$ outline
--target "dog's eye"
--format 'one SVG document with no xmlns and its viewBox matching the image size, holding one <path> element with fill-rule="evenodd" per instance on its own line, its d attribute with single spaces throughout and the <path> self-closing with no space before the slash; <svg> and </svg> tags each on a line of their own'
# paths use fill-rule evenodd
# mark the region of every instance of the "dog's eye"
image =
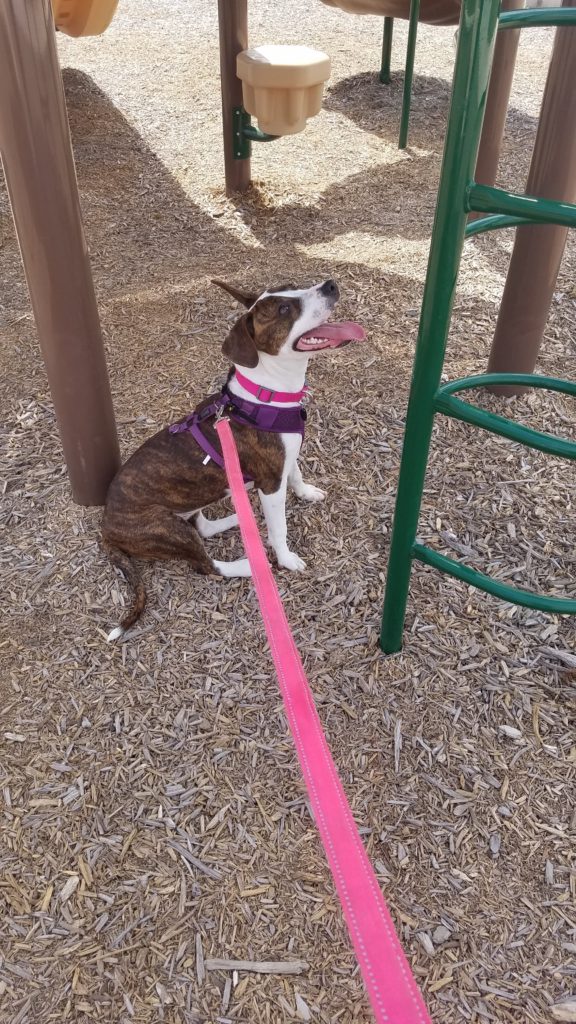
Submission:
<svg viewBox="0 0 576 1024">
<path fill-rule="evenodd" d="M 284 316 L 290 313 L 290 305 L 288 304 L 281 304 L 278 310 L 280 315 Z"/>
</svg>

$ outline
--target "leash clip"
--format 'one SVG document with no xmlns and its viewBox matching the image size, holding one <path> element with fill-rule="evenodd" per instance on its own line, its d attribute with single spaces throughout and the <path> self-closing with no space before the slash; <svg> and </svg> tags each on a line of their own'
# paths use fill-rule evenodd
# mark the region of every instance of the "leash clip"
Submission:
<svg viewBox="0 0 576 1024">
<path fill-rule="evenodd" d="M 226 403 L 219 407 L 216 413 L 214 422 L 217 423 L 224 419 L 229 422 L 229 416 L 225 415 Z"/>
</svg>

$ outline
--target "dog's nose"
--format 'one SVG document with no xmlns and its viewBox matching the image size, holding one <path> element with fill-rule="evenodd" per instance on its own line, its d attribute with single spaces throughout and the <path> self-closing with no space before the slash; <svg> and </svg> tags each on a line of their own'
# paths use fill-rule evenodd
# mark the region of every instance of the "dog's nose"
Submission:
<svg viewBox="0 0 576 1024">
<path fill-rule="evenodd" d="M 327 298 L 337 301 L 340 296 L 339 289 L 335 281 L 329 278 L 320 288 L 321 294 Z"/>
</svg>

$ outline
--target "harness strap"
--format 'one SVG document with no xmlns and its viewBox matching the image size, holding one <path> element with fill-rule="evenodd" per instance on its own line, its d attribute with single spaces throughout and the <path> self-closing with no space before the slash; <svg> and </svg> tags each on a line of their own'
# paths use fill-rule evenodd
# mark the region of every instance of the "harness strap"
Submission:
<svg viewBox="0 0 576 1024">
<path fill-rule="evenodd" d="M 276 433 L 300 433 L 303 437 L 307 416 L 306 411 L 300 404 L 287 409 L 252 402 L 244 399 L 230 391 L 226 384 L 222 391 L 231 407 L 229 414 L 231 418 L 241 422 L 246 422 L 256 429 Z"/>
<path fill-rule="evenodd" d="M 224 470 L 224 460 L 221 452 L 216 449 L 204 434 L 199 426 L 201 422 L 217 415 L 228 403 L 224 392 L 217 400 L 199 412 L 195 411 L 182 420 L 169 426 L 169 434 L 189 432 L 202 450 L 207 454 L 204 464 L 211 460 Z M 247 474 L 243 474 L 244 483 L 252 482 L 254 478 Z"/>
<path fill-rule="evenodd" d="M 190 433 L 198 445 L 206 454 L 205 463 L 211 460 L 221 468 L 225 468 L 221 452 L 206 438 L 201 428 L 202 422 L 216 417 L 226 409 L 228 415 L 237 422 L 258 430 L 275 433 L 300 433 L 303 439 L 307 415 L 306 410 L 299 405 L 284 409 L 245 400 L 231 392 L 225 384 L 219 397 L 200 411 L 196 410 L 183 419 L 169 426 L 169 434 L 176 434 L 186 432 Z M 254 479 L 249 475 L 244 473 L 244 481 L 249 482 Z"/>
</svg>

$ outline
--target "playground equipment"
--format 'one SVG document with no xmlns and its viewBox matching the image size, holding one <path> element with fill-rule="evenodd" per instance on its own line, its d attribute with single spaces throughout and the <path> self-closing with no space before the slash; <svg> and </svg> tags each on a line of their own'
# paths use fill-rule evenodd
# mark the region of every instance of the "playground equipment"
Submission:
<svg viewBox="0 0 576 1024">
<path fill-rule="evenodd" d="M 59 31 L 74 37 L 95 35 L 103 33 L 110 24 L 119 0 L 52 0 L 52 6 L 55 25 Z"/>
<path fill-rule="evenodd" d="M 403 98 L 399 144 L 400 149 L 406 149 L 408 134 L 415 53 L 418 23 L 422 22 L 438 26 L 458 25 L 460 17 L 461 0 L 321 0 L 328 6 L 335 7 L 352 14 L 384 16 L 384 26 L 380 80 L 384 84 L 389 84 L 394 20 L 399 18 L 409 20 L 409 24 L 405 64 Z"/>
<path fill-rule="evenodd" d="M 326 6 L 331 6 L 352 14 L 385 16 L 392 19 L 399 18 L 405 19 L 409 17 L 411 4 L 410 0 L 321 0 Z M 449 25 L 458 24 L 461 7 L 461 0 L 420 0 L 419 20 L 426 23 L 436 25 Z"/>
<path fill-rule="evenodd" d="M 243 104 L 246 112 L 255 116 L 263 133 L 278 136 L 298 133 L 305 128 L 307 119 L 319 113 L 322 103 L 324 84 L 330 75 L 330 59 L 325 53 L 303 46 L 268 45 L 242 51 L 237 58 L 237 73 L 243 84 Z"/>
<path fill-rule="evenodd" d="M 218 0 L 222 107 L 226 190 L 228 195 L 244 191 L 249 187 L 251 179 L 251 141 L 268 141 L 277 136 L 251 127 L 246 105 L 252 103 L 241 81 L 243 63 L 237 64 L 239 55 L 254 52 L 248 50 L 248 0 Z M 494 184 L 509 99 L 520 31 L 509 31 L 501 36 L 496 45 L 484 126 L 478 159 L 477 180 L 485 184 Z M 405 147 L 407 138 L 417 25 L 419 19 L 436 24 L 453 23 L 455 12 L 461 9 L 461 0 L 321 0 L 326 3 L 356 13 L 384 13 L 389 10 L 395 16 L 410 16 L 408 55 L 405 75 L 400 147 Z M 385 17 L 385 45 L 388 37 L 387 77 L 381 79 L 389 82 L 390 53 L 393 17 Z M 524 7 L 524 0 L 503 0 L 503 9 L 510 10 Z"/>
<path fill-rule="evenodd" d="M 526 373 L 494 372 L 441 385 L 442 369 L 459 266 L 465 238 L 487 230 L 518 225 L 557 225 L 561 227 L 519 227 L 517 237 L 525 240 L 508 276 L 517 325 L 503 303 L 501 314 L 508 328 L 516 326 L 518 335 L 512 344 L 502 331 L 495 337 L 491 366 L 503 359 L 515 369 L 523 345 L 522 327 L 530 322 L 532 312 L 545 319 L 547 308 L 542 301 L 546 288 L 550 297 L 558 267 L 551 257 L 551 245 L 540 252 L 540 231 L 553 232 L 555 259 L 558 254 L 558 230 L 565 240 L 565 227 L 576 227 L 576 54 L 576 0 L 565 0 L 563 8 L 521 10 L 499 14 L 499 0 L 464 0 L 449 120 L 414 365 L 393 528 L 380 643 L 387 654 L 401 647 L 412 560 L 417 560 L 512 603 L 555 613 L 576 613 L 576 600 L 551 597 L 508 586 L 416 541 L 416 535 L 434 417 L 439 412 L 556 456 L 576 459 L 576 443 L 528 428 L 483 410 L 455 396 L 460 392 L 479 387 L 542 388 L 576 396 L 576 383 Z M 510 192 L 476 183 L 473 177 L 496 31 L 542 25 L 573 26 L 557 32 L 540 118 L 530 183 L 552 184 L 553 199 Z M 522 293 L 522 319 L 516 287 L 530 269 L 535 278 Z M 530 290 L 540 274 L 546 281 L 536 289 L 533 309 Z M 488 215 L 466 225 L 469 211 Z M 533 371 L 538 346 L 531 343 L 529 357 Z"/>
<path fill-rule="evenodd" d="M 119 466 L 119 450 L 95 294 L 82 221 L 50 0 L 26 0 L 26 16 L 22 17 L 22 0 L 2 0 L 0 7 L 0 152 L 41 348 L 43 354 L 74 498 L 82 505 L 103 504 L 109 482 Z"/>
<path fill-rule="evenodd" d="M 102 505 L 110 481 L 119 464 L 118 442 L 93 284 L 82 223 L 60 71 L 57 57 L 51 0 L 26 0 L 26 18 L 22 18 L 22 0 L 2 0 L 0 7 L 0 151 L 39 338 L 47 372 L 74 500 L 84 505 Z M 561 227 L 519 230 L 491 358 L 491 368 L 525 369 L 523 353 L 538 346 L 555 281 L 554 265 L 563 244 Z M 566 132 L 566 124 L 574 123 L 574 114 L 566 111 L 566 97 L 576 102 L 576 94 L 569 89 L 576 77 L 576 61 L 572 42 L 574 30 L 566 30 L 566 52 L 557 44 L 544 102 L 550 127 L 535 150 L 534 181 L 542 184 L 564 168 L 576 183 L 576 131 Z M 242 84 L 236 73 L 236 56 L 247 47 L 247 0 L 218 0 L 227 191 L 245 190 L 250 183 L 250 158 L 234 158 L 233 107 L 243 107 Z M 476 173 L 476 181 L 493 182 L 506 109 L 506 88 L 499 90 L 490 137 L 488 177 Z M 526 301 L 531 299 L 532 334 L 529 346 L 524 346 Z M 519 288 L 523 274 L 530 270 L 539 287 Z M 488 103 L 490 108 L 500 42 L 496 46 Z M 552 87 L 552 77 L 556 84 L 565 80 L 564 105 L 559 106 L 559 88 Z M 479 4 L 467 10 L 467 33 L 470 19 L 479 17 Z M 452 133 L 451 158 L 458 162 L 458 149 Z M 527 232 L 538 230 L 538 245 L 528 241 Z M 515 23 L 500 35 L 507 37 L 517 35 Z M 544 275 L 539 274 L 540 253 L 546 261 Z M 425 473 L 428 423 L 421 475 Z M 451 198 L 444 189 L 444 214 Z M 413 541 L 418 511 L 410 533 Z M 419 507 L 422 479 L 416 493 Z M 473 176 L 465 164 L 467 181 Z"/>
<path fill-rule="evenodd" d="M 248 51 L 248 0 L 218 0 L 222 107 L 226 190 L 228 195 L 247 190 L 251 180 L 251 141 L 271 141 L 277 135 L 291 132 L 270 133 L 269 129 L 261 131 L 252 127 L 245 103 L 252 104 L 240 77 L 257 74 L 254 69 L 246 70 L 243 60 L 238 64 L 239 55 L 258 51 Z M 384 13 L 389 10 L 395 16 L 410 17 L 409 34 L 400 135 L 400 148 L 405 148 L 407 140 L 417 28 L 419 19 L 435 24 L 455 24 L 462 0 L 321 0 L 326 4 L 356 13 Z M 478 158 L 477 179 L 483 183 L 492 185 L 495 180 L 499 154 L 509 99 L 519 36 L 519 31 L 509 31 L 499 39 L 496 46 L 484 127 Z M 382 81 L 389 81 L 393 18 L 387 16 L 385 20 Z M 524 0 L 503 0 L 503 9 L 510 10 L 524 7 Z M 296 86 L 299 72 L 295 55 L 290 73 Z M 266 47 L 259 50 L 270 50 L 278 48 Z"/>
<path fill-rule="evenodd" d="M 325 4 L 353 14 L 367 14 L 384 16 L 384 27 L 380 76 L 382 84 L 389 84 L 394 20 L 398 18 L 409 20 L 404 76 L 403 96 L 399 140 L 399 149 L 406 148 L 408 137 L 417 32 L 419 22 L 437 26 L 458 25 L 461 9 L 461 0 L 320 0 Z M 478 157 L 479 181 L 494 183 L 500 145 L 509 98 L 519 36 L 519 32 L 508 32 L 497 40 L 483 133 Z M 503 0 L 502 10 L 520 9 L 524 7 L 524 0 Z"/>
<path fill-rule="evenodd" d="M 249 187 L 251 178 L 250 163 L 251 141 L 268 142 L 282 135 L 298 133 L 305 127 L 307 119 L 320 111 L 324 84 L 330 73 L 330 59 L 326 54 L 303 46 L 285 46 L 271 45 L 248 49 L 248 0 L 218 0 L 222 108 L 226 188 L 227 194 L 244 191 Z M 250 124 L 250 113 L 257 117 L 261 128 L 257 129 Z"/>
</svg>

